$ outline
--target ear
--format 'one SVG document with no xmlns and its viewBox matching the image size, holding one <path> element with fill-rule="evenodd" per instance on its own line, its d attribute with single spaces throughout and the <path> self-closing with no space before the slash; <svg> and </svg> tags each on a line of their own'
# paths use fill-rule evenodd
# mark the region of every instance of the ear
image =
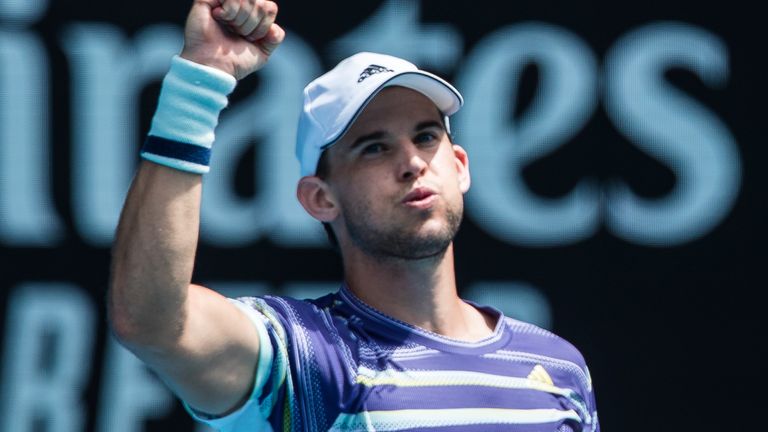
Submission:
<svg viewBox="0 0 768 432">
<path fill-rule="evenodd" d="M 465 194 L 469 189 L 471 182 L 469 167 L 468 155 L 462 147 L 458 145 L 453 145 L 453 149 L 458 175 L 460 190 Z"/>
<path fill-rule="evenodd" d="M 314 218 L 321 222 L 332 222 L 338 216 L 339 208 L 328 185 L 323 180 L 316 176 L 307 176 L 300 179 L 297 188 L 297 198 L 306 211 Z"/>
</svg>

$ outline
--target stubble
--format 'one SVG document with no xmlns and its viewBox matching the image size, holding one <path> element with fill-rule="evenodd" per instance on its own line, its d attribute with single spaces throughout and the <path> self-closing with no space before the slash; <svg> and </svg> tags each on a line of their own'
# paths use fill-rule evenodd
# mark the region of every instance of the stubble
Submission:
<svg viewBox="0 0 768 432">
<path fill-rule="evenodd" d="M 346 229 L 353 243 L 367 254 L 381 259 L 412 260 L 424 259 L 442 255 L 447 249 L 456 235 L 460 226 L 463 214 L 463 209 L 461 205 L 456 208 L 446 207 L 445 221 L 439 230 L 428 233 L 418 233 L 420 224 L 418 222 L 412 227 L 401 226 L 391 221 L 376 222 L 376 218 L 372 215 L 369 207 L 359 206 L 352 206 L 351 211 L 346 213 L 345 220 Z M 424 219 L 429 217 L 429 213 L 423 213 Z"/>
</svg>

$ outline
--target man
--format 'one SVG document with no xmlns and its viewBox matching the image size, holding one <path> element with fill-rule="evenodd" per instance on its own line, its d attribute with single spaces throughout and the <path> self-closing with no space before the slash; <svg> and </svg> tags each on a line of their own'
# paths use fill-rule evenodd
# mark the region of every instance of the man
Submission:
<svg viewBox="0 0 768 432">
<path fill-rule="evenodd" d="M 190 283 L 197 240 L 202 173 L 206 172 L 218 116 L 237 80 L 262 67 L 285 35 L 275 21 L 277 6 L 268 0 L 197 0 L 192 8 L 185 28 L 185 46 L 166 77 L 141 164 L 126 201 L 117 234 L 109 301 L 111 324 L 120 341 L 152 367 L 181 398 L 193 416 L 222 430 L 448 430 L 599 431 L 589 374 L 579 351 L 553 334 L 459 299 L 455 284 L 452 241 L 462 218 L 463 196 L 470 184 L 467 153 L 451 142 L 447 117 L 459 109 L 462 97 L 450 84 L 398 58 L 365 52 L 349 58 L 305 88 L 305 106 L 299 125 L 297 152 L 303 175 L 296 192 L 303 207 L 330 230 L 343 257 L 344 283 L 338 292 L 310 302 L 276 297 L 229 300 L 208 289 Z"/>
</svg>

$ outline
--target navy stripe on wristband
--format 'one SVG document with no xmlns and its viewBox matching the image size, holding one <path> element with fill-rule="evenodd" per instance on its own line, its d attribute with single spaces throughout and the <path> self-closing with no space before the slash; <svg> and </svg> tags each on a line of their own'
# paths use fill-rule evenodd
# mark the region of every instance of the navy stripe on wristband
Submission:
<svg viewBox="0 0 768 432">
<path fill-rule="evenodd" d="M 166 161 L 173 161 L 181 166 L 172 166 L 175 168 L 191 172 L 207 172 L 211 155 L 211 149 L 197 145 L 184 143 L 152 135 L 148 135 L 141 150 L 141 155 L 146 159 L 170 166 Z"/>
</svg>

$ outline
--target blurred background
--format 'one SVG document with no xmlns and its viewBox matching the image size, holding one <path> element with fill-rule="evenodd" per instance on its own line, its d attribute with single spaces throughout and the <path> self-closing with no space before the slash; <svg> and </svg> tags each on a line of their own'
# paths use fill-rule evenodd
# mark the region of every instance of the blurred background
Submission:
<svg viewBox="0 0 768 432">
<path fill-rule="evenodd" d="M 338 255 L 328 248 L 320 225 L 304 214 L 293 196 L 299 168 L 292 155 L 303 85 L 348 55 L 363 50 L 396 54 L 451 80 L 462 92 L 467 103 L 452 120 L 455 139 L 469 151 L 473 181 L 457 243 L 458 280 L 463 297 L 496 305 L 510 315 L 549 328 L 578 346 L 590 366 L 604 431 L 749 430 L 759 421 L 761 305 L 756 296 L 765 286 L 766 211 L 764 41 L 763 15 L 738 2 L 650 1 L 484 1 L 388 0 L 384 1 L 280 2 L 279 21 L 289 35 L 263 72 L 240 83 L 218 129 L 211 174 L 206 176 L 202 230 L 195 280 L 231 296 L 272 293 L 311 298 L 337 288 L 341 277 Z M 170 57 L 180 50 L 188 1 L 77 2 L 72 0 L 0 0 L 0 431 L 205 431 L 193 423 L 164 385 L 109 336 L 104 307 L 113 232 Z"/>
</svg>

